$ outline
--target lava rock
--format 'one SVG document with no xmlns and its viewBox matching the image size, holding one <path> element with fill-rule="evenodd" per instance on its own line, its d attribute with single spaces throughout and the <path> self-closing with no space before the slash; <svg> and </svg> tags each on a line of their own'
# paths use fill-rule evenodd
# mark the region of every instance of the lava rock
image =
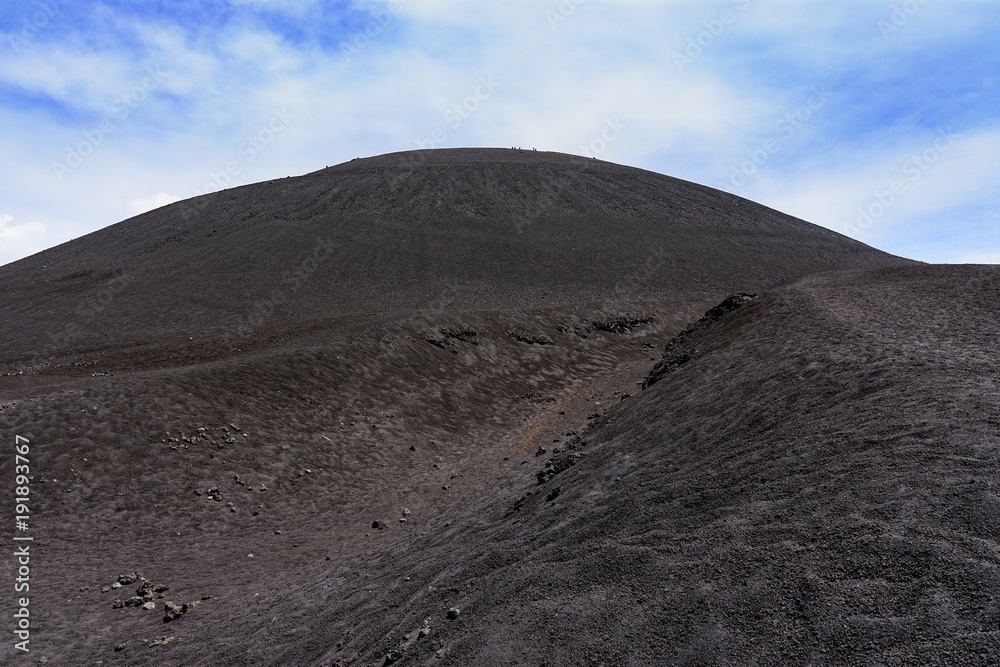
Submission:
<svg viewBox="0 0 1000 667">
<path fill-rule="evenodd" d="M 141 575 L 138 571 L 133 571 L 133 573 L 120 575 L 118 578 L 118 582 L 122 585 L 129 585 L 138 581 Z"/>
<path fill-rule="evenodd" d="M 163 622 L 166 623 L 180 618 L 185 612 L 181 607 L 172 602 L 166 602 L 164 606 L 164 612 Z"/>
</svg>

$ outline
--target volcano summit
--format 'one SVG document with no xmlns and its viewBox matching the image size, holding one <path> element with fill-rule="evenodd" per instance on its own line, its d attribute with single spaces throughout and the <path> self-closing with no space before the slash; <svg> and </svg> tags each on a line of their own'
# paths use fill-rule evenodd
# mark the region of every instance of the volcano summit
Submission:
<svg viewBox="0 0 1000 667">
<path fill-rule="evenodd" d="M 398 665 L 994 664 L 1000 661 L 1000 410 L 996 386 L 1000 272 L 989 266 L 931 266 L 899 258 L 736 196 L 647 171 L 563 154 L 505 149 L 457 149 L 400 153 L 355 160 L 303 176 L 233 188 L 164 207 L 0 268 L 0 433 L 31 446 L 32 650 L 53 664 Z M 12 456 L 1 459 L 4 480 L 16 476 Z"/>
</svg>

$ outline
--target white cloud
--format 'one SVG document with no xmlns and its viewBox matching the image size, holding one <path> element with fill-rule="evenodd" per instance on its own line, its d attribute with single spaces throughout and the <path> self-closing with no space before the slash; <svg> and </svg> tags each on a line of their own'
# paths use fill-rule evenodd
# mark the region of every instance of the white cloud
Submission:
<svg viewBox="0 0 1000 667">
<path fill-rule="evenodd" d="M 138 215 L 181 200 L 184 198 L 163 192 L 159 192 L 151 197 L 145 198 L 133 198 L 127 200 L 127 205 L 134 215 Z"/>
<path fill-rule="evenodd" d="M 974 24 L 971 1 L 958 12 L 941 3 L 928 4 L 900 33 L 883 39 L 875 22 L 892 8 L 855 1 L 839 4 L 781 2 L 779 11 L 741 0 L 698 3 L 634 0 L 628 2 L 399 0 L 400 12 L 371 35 L 360 52 L 346 59 L 340 49 L 386 0 L 350 0 L 350 18 L 341 5 L 310 0 L 225 0 L 218 20 L 191 31 L 165 17 L 141 18 L 123 5 L 103 8 L 109 18 L 84 37 L 49 30 L 13 57 L 0 60 L 0 83 L 92 111 L 84 121 L 50 107 L 0 105 L 0 202 L 17 219 L 45 220 L 50 244 L 72 238 L 176 199 L 192 196 L 235 160 L 239 168 L 230 186 L 306 172 L 357 157 L 415 148 L 440 127 L 446 134 L 439 146 L 531 146 L 575 154 L 601 134 L 610 118 L 624 127 L 600 157 L 719 187 L 750 150 L 775 133 L 775 122 L 804 103 L 812 85 L 830 85 L 832 98 L 736 193 L 843 232 L 876 192 L 901 175 L 902 162 L 934 138 L 921 132 L 922 113 L 949 121 L 960 107 L 980 110 L 976 122 L 956 120 L 963 138 L 859 238 L 886 247 L 935 217 L 954 234 L 961 207 L 972 204 L 989 211 L 1000 132 L 981 119 L 997 118 L 985 93 L 950 99 L 934 93 L 929 60 L 907 65 L 922 44 L 934 46 L 934 63 L 945 62 Z M 165 80 L 133 111 L 73 173 L 57 183 L 52 166 L 94 131 L 114 100 L 140 84 L 149 66 L 166 72 Z M 738 18 L 705 43 L 704 53 L 681 72 L 673 55 L 715 22 L 724 8 Z M 501 86 L 456 128 L 447 121 L 445 111 L 474 92 L 481 76 L 494 78 Z M 294 113 L 292 123 L 261 150 L 241 151 L 249 136 L 259 136 L 277 108 Z M 947 257 L 976 249 L 985 237 L 966 234 Z M 969 62 L 968 77 L 974 89 L 984 70 Z M 545 12 L 566 9 L 564 19 L 553 28 Z M 887 89 L 908 94 L 886 106 Z M 908 113 L 883 120 L 897 105 Z M 264 23 L 277 12 L 285 17 L 273 24 Z"/>
<path fill-rule="evenodd" d="M 972 264 L 1000 264 L 1000 249 L 993 252 L 977 252 L 964 255 L 958 258 L 955 263 Z"/>
<path fill-rule="evenodd" d="M 46 229 L 44 224 L 37 222 L 30 222 L 13 224 L 14 216 L 7 214 L 0 214 L 0 265 L 5 264 L 35 253 L 45 248 L 44 238 Z"/>
<path fill-rule="evenodd" d="M 950 134 L 943 128 L 937 132 L 929 131 L 894 144 L 874 147 L 869 151 L 845 156 L 830 155 L 795 175 L 764 171 L 751 181 L 746 195 L 780 210 L 868 242 L 877 241 L 893 234 L 912 234 L 918 230 L 898 231 L 910 221 L 945 218 L 948 212 L 969 203 L 995 198 L 995 164 L 1000 151 L 1000 128 Z"/>
</svg>

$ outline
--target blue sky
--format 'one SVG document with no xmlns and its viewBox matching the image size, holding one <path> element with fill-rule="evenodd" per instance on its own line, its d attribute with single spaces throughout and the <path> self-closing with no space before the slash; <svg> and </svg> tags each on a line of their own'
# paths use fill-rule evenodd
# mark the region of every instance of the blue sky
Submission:
<svg viewBox="0 0 1000 667">
<path fill-rule="evenodd" d="M 215 0 L 75 2 L 41 0 L 6 2 L 0 24 L 0 261 L 7 263 L 172 201 L 224 187 L 308 172 L 358 157 L 428 146 L 522 146 L 598 157 L 722 188 L 901 255 L 930 262 L 1000 262 L 1000 47 L 1000 3 L 984 0 L 822 1 L 764 0 L 679 1 L 517 0 L 486 2 L 447 0 Z"/>
</svg>

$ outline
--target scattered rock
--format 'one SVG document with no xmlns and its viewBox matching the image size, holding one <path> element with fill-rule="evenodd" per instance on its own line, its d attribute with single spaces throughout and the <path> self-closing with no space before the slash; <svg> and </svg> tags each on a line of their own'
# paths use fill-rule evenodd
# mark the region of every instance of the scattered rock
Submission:
<svg viewBox="0 0 1000 667">
<path fill-rule="evenodd" d="M 386 524 L 383 522 L 376 520 L 372 522 L 372 528 L 380 530 L 384 529 Z"/>
<path fill-rule="evenodd" d="M 402 658 L 402 652 L 398 650 L 393 650 L 385 656 L 382 665 L 390 665 L 396 662 Z"/>
<path fill-rule="evenodd" d="M 533 494 L 530 490 L 527 494 L 521 497 L 515 501 L 511 507 L 507 510 L 506 514 L 509 515 L 520 510 L 525 502 Z"/>
<path fill-rule="evenodd" d="M 461 612 L 460 608 L 453 607 L 448 610 L 446 615 L 449 620 L 453 620 L 458 618 Z"/>
<path fill-rule="evenodd" d="M 133 571 L 133 573 L 120 575 L 118 578 L 118 582 L 122 585 L 129 585 L 138 581 L 141 575 L 138 571 Z"/>
<path fill-rule="evenodd" d="M 112 589 L 111 588 L 110 586 L 104 586 L 103 588 L 102 586 L 101 592 L 104 593 L 108 592 Z"/>
<path fill-rule="evenodd" d="M 561 491 L 561 487 L 555 487 L 547 494 L 546 499 L 548 501 L 552 501 L 556 499 L 560 495 Z"/>
<path fill-rule="evenodd" d="M 507 335 L 512 337 L 521 342 L 529 344 L 546 345 L 550 345 L 554 343 L 553 339 L 547 335 L 543 334 L 533 334 L 520 330 L 511 330 L 506 332 Z"/>
<path fill-rule="evenodd" d="M 115 652 L 119 652 L 123 651 L 126 647 L 127 646 L 123 643 L 118 643 L 120 644 L 115 645 L 114 650 Z"/>
<path fill-rule="evenodd" d="M 124 603 L 120 598 L 116 598 L 113 603 L 112 608 L 115 609 L 124 608 Z"/>
<path fill-rule="evenodd" d="M 578 453 L 571 453 L 566 456 L 546 461 L 543 469 L 536 474 L 539 485 L 546 483 L 555 476 L 565 470 L 577 463 L 582 454 Z"/>
<path fill-rule="evenodd" d="M 172 602 L 167 602 L 163 604 L 163 622 L 168 623 L 174 621 L 183 616 L 185 611 L 184 607 L 179 607 Z"/>
<path fill-rule="evenodd" d="M 655 321 L 653 317 L 649 316 L 632 316 L 627 314 L 622 316 L 592 322 L 592 328 L 596 330 L 601 331 L 619 334 L 629 333 L 632 328 Z"/>
<path fill-rule="evenodd" d="M 112 590 L 113 589 L 121 588 L 122 586 L 121 582 L 117 582 L 116 580 L 111 586 Z"/>
<path fill-rule="evenodd" d="M 423 334 L 421 338 L 427 342 L 437 347 L 444 349 L 449 346 L 455 345 L 457 341 L 463 341 L 477 346 L 479 342 L 475 339 L 477 332 L 473 329 L 468 327 L 460 328 L 443 329 L 439 330 L 440 335 Z"/>
<path fill-rule="evenodd" d="M 138 607 L 144 604 L 147 601 L 142 597 L 138 596 L 134 596 L 125 600 L 124 606 L 129 607 Z"/>
<path fill-rule="evenodd" d="M 141 606 L 142 609 L 147 610 L 155 610 L 155 602 L 152 601 L 148 601 Z"/>
<path fill-rule="evenodd" d="M 689 325 L 669 341 L 666 346 L 662 358 L 650 371 L 641 386 L 645 389 L 659 381 L 682 365 L 688 362 L 691 358 L 689 352 L 685 350 L 688 338 L 695 332 L 711 325 L 728 313 L 741 307 L 756 298 L 757 294 L 737 293 L 729 296 L 720 303 L 706 312 L 704 316 L 696 322 Z"/>
</svg>

